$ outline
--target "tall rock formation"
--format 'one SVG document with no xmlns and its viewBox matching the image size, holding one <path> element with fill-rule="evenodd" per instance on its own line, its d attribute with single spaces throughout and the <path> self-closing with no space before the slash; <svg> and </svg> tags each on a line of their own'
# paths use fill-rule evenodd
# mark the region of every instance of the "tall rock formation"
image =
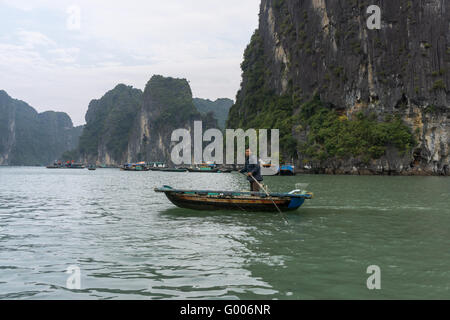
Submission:
<svg viewBox="0 0 450 320">
<path fill-rule="evenodd" d="M 410 0 L 386 1 L 349 0 L 261 0 L 259 26 L 244 54 L 242 83 L 235 104 L 230 111 L 228 127 L 279 127 L 281 131 L 281 142 L 286 159 L 294 158 L 298 167 L 318 172 L 338 173 L 397 174 L 450 174 L 450 2 L 445 0 Z M 367 26 L 369 5 L 378 5 L 381 9 L 381 30 L 370 30 Z"/>
<path fill-rule="evenodd" d="M 70 118 L 66 113 L 49 111 L 47 112 L 39 113 L 25 102 L 11 98 L 5 91 L 0 90 L 0 165 L 45 165 L 51 163 L 60 157 L 65 151 L 73 149 L 78 143 L 78 140 L 83 127 L 74 127 Z"/>
<path fill-rule="evenodd" d="M 154 75 L 147 84 L 143 94 L 143 104 L 137 115 L 130 137 L 128 148 L 128 161 L 163 161 L 170 162 L 171 142 L 171 135 L 173 131 L 180 128 L 185 128 L 192 132 L 194 121 L 202 121 L 204 129 L 217 126 L 217 121 L 213 118 L 212 114 L 202 114 L 195 108 L 191 89 L 187 80 L 183 79 L 168 78 L 158 75 Z"/>
<path fill-rule="evenodd" d="M 171 139 L 172 131 L 179 128 L 191 129 L 195 120 L 203 121 L 204 128 L 216 127 L 217 123 L 212 114 L 202 114 L 195 108 L 190 87 L 186 79 L 167 78 L 162 76 L 153 76 L 147 84 L 144 91 L 121 84 L 105 94 L 101 99 L 91 101 L 86 116 L 86 124 L 77 149 L 66 154 L 66 161 L 70 158 L 77 159 L 83 162 L 112 165 L 121 165 L 126 162 L 149 161 L 162 161 L 170 163 Z"/>
<path fill-rule="evenodd" d="M 80 142 L 77 152 L 82 162 L 88 163 L 115 164 L 124 163 L 127 159 L 127 148 L 130 135 L 136 116 L 140 109 L 142 102 L 142 91 L 123 84 L 119 84 L 113 89 L 109 91 L 100 99 L 92 100 L 89 105 L 85 118 L 87 122 L 80 138 Z"/>
</svg>

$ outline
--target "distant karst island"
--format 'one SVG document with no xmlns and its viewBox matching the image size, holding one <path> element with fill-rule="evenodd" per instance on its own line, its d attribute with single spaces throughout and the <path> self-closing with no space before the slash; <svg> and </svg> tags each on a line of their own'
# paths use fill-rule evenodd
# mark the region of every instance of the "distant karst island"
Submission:
<svg viewBox="0 0 450 320">
<path fill-rule="evenodd" d="M 11 98 L 5 91 L 0 91 L 0 165 L 36 165 L 40 166 L 49 164 L 58 159 L 89 163 L 99 163 L 109 165 L 120 165 L 126 162 L 138 161 L 143 158 L 155 161 L 168 161 L 170 153 L 169 149 L 171 132 L 178 128 L 191 126 L 195 120 L 203 121 L 207 127 L 223 128 L 230 108 L 233 103 L 231 99 L 221 98 L 214 101 L 198 98 L 193 99 L 191 89 L 187 80 L 154 75 L 149 81 L 144 91 L 122 84 L 107 92 L 102 98 L 91 101 L 86 114 L 86 125 L 74 127 L 70 118 L 66 113 L 50 111 L 39 113 L 25 102 Z"/>
</svg>

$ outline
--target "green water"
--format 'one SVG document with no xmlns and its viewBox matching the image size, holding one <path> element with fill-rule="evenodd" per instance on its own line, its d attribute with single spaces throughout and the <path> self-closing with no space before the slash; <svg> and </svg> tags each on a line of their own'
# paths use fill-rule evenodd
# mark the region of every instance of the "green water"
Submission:
<svg viewBox="0 0 450 320">
<path fill-rule="evenodd" d="M 82 170 L 50 170 L 43 168 L 1 168 L 0 173 L 0 298 L 20 299 L 298 299 L 450 299 L 450 179 L 438 177 L 378 177 L 301 175 L 294 177 L 266 177 L 265 182 L 272 191 L 291 191 L 297 183 L 307 183 L 316 196 L 296 212 L 287 214 L 289 224 L 285 225 L 279 214 L 234 212 L 198 212 L 174 207 L 163 194 L 155 194 L 152 189 L 164 184 L 180 188 L 242 190 L 248 186 L 245 178 L 237 174 L 150 172 L 123 172 L 114 169 Z M 72 264 L 81 269 L 81 290 L 71 290 L 66 287 L 67 269 Z M 370 275 L 365 272 L 370 265 L 378 265 L 381 271 L 381 290 L 367 290 L 366 282 Z"/>
</svg>

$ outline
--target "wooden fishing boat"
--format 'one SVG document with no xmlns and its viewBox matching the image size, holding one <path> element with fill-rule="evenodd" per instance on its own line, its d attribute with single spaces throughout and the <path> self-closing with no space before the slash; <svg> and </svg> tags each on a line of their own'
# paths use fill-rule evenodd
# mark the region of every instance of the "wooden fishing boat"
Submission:
<svg viewBox="0 0 450 320">
<path fill-rule="evenodd" d="M 84 169 L 85 167 L 84 165 L 80 163 L 76 163 L 68 161 L 66 163 L 56 162 L 54 164 L 46 166 L 47 169 Z"/>
<path fill-rule="evenodd" d="M 97 167 L 95 166 L 97 165 L 88 165 L 88 167 L 87 167 L 89 171 L 95 171 Z"/>
<path fill-rule="evenodd" d="M 149 171 L 150 169 L 150 168 L 146 166 L 145 162 L 139 162 L 141 163 L 125 164 L 121 167 L 121 170 L 126 171 L 138 171 L 140 172 L 145 171 Z"/>
<path fill-rule="evenodd" d="M 269 196 L 262 192 L 219 191 L 197 190 L 184 190 L 174 189 L 169 186 L 164 186 L 161 188 L 156 188 L 154 192 L 159 192 L 164 193 L 170 201 L 178 207 L 199 210 L 225 210 L 258 211 L 277 212 L 276 204 L 281 211 L 292 211 L 297 209 L 303 204 L 305 200 L 313 198 L 313 193 L 299 190 L 295 190 L 289 193 L 269 193 Z"/>
<path fill-rule="evenodd" d="M 83 164 L 79 163 L 71 163 L 73 164 L 66 165 L 65 168 L 70 169 L 85 169 L 85 166 Z"/>
<path fill-rule="evenodd" d="M 190 172 L 199 173 L 220 173 L 222 172 L 220 168 L 214 163 L 203 163 L 192 167 L 185 168 Z"/>
<path fill-rule="evenodd" d="M 137 166 L 135 167 L 125 167 L 119 168 L 123 171 L 132 171 L 141 172 L 148 171 L 151 169 L 144 167 Z"/>
</svg>

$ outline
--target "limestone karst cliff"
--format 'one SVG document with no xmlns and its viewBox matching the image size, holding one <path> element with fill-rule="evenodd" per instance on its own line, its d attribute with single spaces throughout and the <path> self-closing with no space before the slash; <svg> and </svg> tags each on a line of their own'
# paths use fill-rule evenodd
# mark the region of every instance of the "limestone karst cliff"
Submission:
<svg viewBox="0 0 450 320">
<path fill-rule="evenodd" d="M 170 163 L 171 141 L 171 135 L 173 131 L 180 128 L 185 128 L 193 132 L 194 121 L 203 121 L 203 128 L 217 127 L 217 121 L 211 113 L 203 114 L 196 109 L 194 105 L 191 89 L 187 80 L 156 75 L 151 78 L 147 84 L 143 94 L 143 102 L 135 120 L 128 144 L 128 161 L 138 161 L 145 159 L 148 161 L 165 161 Z"/>
<path fill-rule="evenodd" d="M 281 131 L 281 142 L 285 160 L 295 160 L 297 167 L 309 172 L 367 174 L 429 174 L 450 175 L 450 2 L 445 0 L 401 0 L 397 1 L 335 0 L 261 0 L 259 26 L 244 54 L 242 83 L 228 121 L 229 127 L 278 127 Z M 366 22 L 369 15 L 366 10 L 371 4 L 381 7 L 381 29 L 369 30 Z"/>
<path fill-rule="evenodd" d="M 125 162 L 127 157 L 127 150 L 130 133 L 137 114 L 140 109 L 142 102 L 142 91 L 123 84 L 119 84 L 99 99 L 95 99 L 90 102 L 85 118 L 86 124 L 80 139 L 79 147 L 75 151 L 65 155 L 67 159 L 72 158 L 76 158 L 86 163 L 116 164 Z"/>
<path fill-rule="evenodd" d="M 148 82 L 143 92 L 130 86 L 120 84 L 97 100 L 92 100 L 86 114 L 86 124 L 78 147 L 74 150 L 65 154 L 65 159 L 76 159 L 83 162 L 112 165 L 120 165 L 127 162 L 146 161 L 162 161 L 170 163 L 171 135 L 173 130 L 181 128 L 192 129 L 195 120 L 203 121 L 204 128 L 217 127 L 217 122 L 212 113 L 201 113 L 194 106 L 191 89 L 187 80 L 154 75 Z"/>
<path fill-rule="evenodd" d="M 60 157 L 63 152 L 73 149 L 78 143 L 78 140 L 83 127 L 74 127 L 70 118 L 66 113 L 50 111 L 39 113 L 25 102 L 12 98 L 4 91 L 0 89 L 0 165 L 45 165 L 51 163 Z"/>
</svg>

